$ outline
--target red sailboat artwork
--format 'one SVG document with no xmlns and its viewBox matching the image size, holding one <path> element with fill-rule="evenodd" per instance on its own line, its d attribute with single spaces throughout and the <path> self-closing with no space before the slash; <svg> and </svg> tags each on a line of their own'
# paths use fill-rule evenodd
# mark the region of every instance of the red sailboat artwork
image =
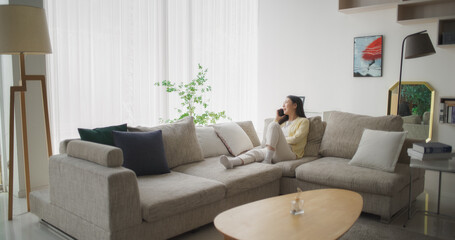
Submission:
<svg viewBox="0 0 455 240">
<path fill-rule="evenodd" d="M 359 37 L 354 39 L 354 77 L 378 77 L 382 76 L 382 58 L 383 36 L 369 36 L 367 37 Z"/>
</svg>

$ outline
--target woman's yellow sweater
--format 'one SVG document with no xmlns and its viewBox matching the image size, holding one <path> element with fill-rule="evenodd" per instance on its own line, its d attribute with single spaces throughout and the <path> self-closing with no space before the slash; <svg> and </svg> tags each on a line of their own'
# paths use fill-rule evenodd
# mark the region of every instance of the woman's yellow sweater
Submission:
<svg viewBox="0 0 455 240">
<path fill-rule="evenodd" d="M 302 158 L 304 154 L 304 150 L 307 143 L 307 139 L 309 131 L 309 122 L 308 118 L 298 117 L 292 123 L 289 129 L 289 135 L 286 139 L 287 143 L 291 146 L 291 150 L 296 154 L 297 158 Z M 280 125 L 283 127 L 285 123 L 284 123 Z"/>
</svg>

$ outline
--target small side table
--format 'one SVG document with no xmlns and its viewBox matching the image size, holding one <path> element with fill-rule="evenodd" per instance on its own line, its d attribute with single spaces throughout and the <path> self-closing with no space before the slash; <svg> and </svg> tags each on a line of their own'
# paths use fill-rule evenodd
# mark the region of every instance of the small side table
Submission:
<svg viewBox="0 0 455 240">
<path fill-rule="evenodd" d="M 453 159 L 455 153 L 452 153 L 452 159 L 448 160 L 431 160 L 423 161 L 411 158 L 410 163 L 410 168 L 418 168 L 422 169 L 435 171 L 439 172 L 438 198 L 437 212 L 435 213 L 439 215 L 440 211 L 440 200 L 441 190 L 442 172 L 455 173 L 455 159 Z M 408 220 L 411 219 L 411 215 L 412 187 L 412 171 L 410 171 L 410 182 L 409 195 L 408 216 Z M 424 213 L 430 213 L 432 212 L 426 211 Z"/>
</svg>

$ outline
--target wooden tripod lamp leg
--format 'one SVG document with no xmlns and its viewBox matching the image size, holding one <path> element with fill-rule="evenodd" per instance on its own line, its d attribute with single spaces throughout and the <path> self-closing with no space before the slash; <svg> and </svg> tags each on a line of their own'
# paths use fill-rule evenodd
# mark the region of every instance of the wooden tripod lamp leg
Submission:
<svg viewBox="0 0 455 240">
<path fill-rule="evenodd" d="M 30 175 L 29 164 L 28 143 L 28 139 L 26 115 L 25 93 L 26 92 L 21 92 L 21 104 L 22 130 L 23 140 L 24 160 L 25 179 L 26 183 L 26 193 L 27 207 L 27 211 L 30 211 L 30 201 L 29 197 L 30 189 Z"/>
<path fill-rule="evenodd" d="M 42 92 L 43 102 L 44 112 L 45 124 L 47 140 L 48 154 L 49 157 L 52 156 L 52 151 L 51 136 L 50 129 L 49 116 L 47 96 L 46 85 L 45 78 L 44 75 L 41 81 Z"/>
<path fill-rule="evenodd" d="M 13 197 L 13 176 L 14 158 L 13 160 L 14 152 L 14 103 L 15 95 L 14 97 L 15 92 L 14 87 L 11 87 L 10 92 L 10 119 L 9 126 L 10 124 L 9 135 L 10 135 L 9 142 L 9 179 L 8 200 L 8 220 L 12 220 Z"/>
</svg>

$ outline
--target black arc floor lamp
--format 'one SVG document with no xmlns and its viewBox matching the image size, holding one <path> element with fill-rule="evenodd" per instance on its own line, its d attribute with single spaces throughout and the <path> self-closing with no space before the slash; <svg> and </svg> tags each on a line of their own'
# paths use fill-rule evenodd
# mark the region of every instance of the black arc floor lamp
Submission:
<svg viewBox="0 0 455 240">
<path fill-rule="evenodd" d="M 407 36 L 403 39 L 402 46 L 401 54 L 400 73 L 398 88 L 397 114 L 400 115 L 400 108 L 399 110 L 400 103 L 401 91 L 402 73 L 403 59 L 403 55 L 405 55 L 405 59 L 417 58 L 430 55 L 436 53 L 430 38 L 428 34 L 427 35 L 427 30 L 423 30 L 425 31 L 418 32 Z M 405 47 L 406 44 L 406 49 Z"/>
</svg>

